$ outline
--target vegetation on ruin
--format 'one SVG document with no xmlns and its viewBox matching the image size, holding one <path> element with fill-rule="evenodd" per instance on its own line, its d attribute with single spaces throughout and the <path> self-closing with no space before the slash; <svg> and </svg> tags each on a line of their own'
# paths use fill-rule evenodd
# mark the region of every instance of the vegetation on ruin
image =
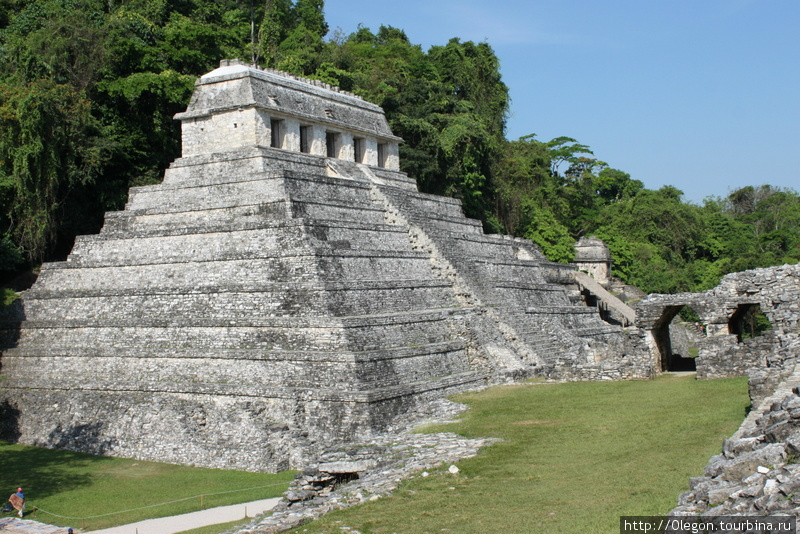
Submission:
<svg viewBox="0 0 800 534">
<path fill-rule="evenodd" d="M 4 288 L 0 288 L 0 308 L 6 307 L 12 303 L 19 298 L 19 294 L 12 290 Z"/>
<path fill-rule="evenodd" d="M 52 450 L 0 442 L 0 487 L 11 491 L 18 486 L 23 486 L 28 501 L 26 518 L 54 525 L 69 526 L 85 530 L 95 530 L 152 518 L 176 515 L 213 507 L 240 503 L 280 496 L 287 488 L 294 475 L 292 471 L 275 474 L 252 473 L 228 470 L 200 468 L 91 455 L 62 450 Z"/>
<path fill-rule="evenodd" d="M 594 382 L 502 386 L 463 395 L 456 399 L 471 406 L 460 422 L 431 428 L 425 431 L 452 431 L 470 437 L 500 436 L 503 441 L 484 449 L 477 457 L 459 462 L 460 473 L 451 475 L 446 464 L 427 477 L 419 476 L 400 485 L 391 497 L 333 513 L 291 530 L 295 533 L 317 534 L 344 531 L 343 526 L 363 534 L 444 532 L 473 533 L 499 532 L 596 533 L 618 532 L 620 515 L 664 515 L 677 505 L 677 494 L 688 490 L 688 477 L 700 475 L 709 457 L 720 452 L 722 441 L 738 427 L 748 406 L 746 378 L 698 381 L 692 376 L 664 376 L 652 381 Z"/>
<path fill-rule="evenodd" d="M 97 232 L 105 211 L 122 209 L 130 186 L 157 183 L 169 162 L 179 155 L 179 127 L 171 116 L 186 108 L 196 77 L 215 68 L 221 58 L 239 58 L 338 85 L 384 107 L 393 131 L 407 141 L 401 147 L 401 168 L 417 179 L 421 190 L 460 198 L 468 215 L 483 220 L 486 230 L 531 238 L 554 261 L 570 261 L 577 237 L 594 234 L 606 240 L 612 253 L 616 275 L 648 292 L 671 292 L 712 288 L 723 274 L 750 268 L 796 262 L 800 257 L 800 194 L 767 186 L 741 188 L 724 197 L 706 199 L 702 206 L 684 202 L 680 191 L 668 185 L 656 191 L 646 189 L 640 180 L 596 158 L 589 147 L 567 136 L 545 141 L 532 136 L 507 141 L 504 129 L 510 100 L 491 45 L 454 39 L 425 51 L 392 26 L 331 31 L 325 22 L 323 0 L 270 0 L 250 3 L 237 0 L 0 0 L 0 277 L 8 278 L 45 260 L 64 259 L 76 235 Z"/>
</svg>

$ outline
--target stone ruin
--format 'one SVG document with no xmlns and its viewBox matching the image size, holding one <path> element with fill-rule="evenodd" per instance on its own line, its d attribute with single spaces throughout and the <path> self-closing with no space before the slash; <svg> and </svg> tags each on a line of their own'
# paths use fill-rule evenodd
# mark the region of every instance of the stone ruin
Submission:
<svg viewBox="0 0 800 534">
<path fill-rule="evenodd" d="M 584 271 L 600 284 L 607 287 L 611 280 L 611 273 L 613 262 L 610 251 L 605 243 L 595 236 L 585 237 L 584 235 L 575 245 L 575 258 L 574 262 L 578 270 Z"/>
<path fill-rule="evenodd" d="M 297 466 L 330 442 L 380 430 L 418 403 L 495 382 L 535 375 L 581 378 L 608 371 L 616 377 L 649 376 L 648 357 L 629 358 L 620 371 L 613 358 L 630 335 L 584 306 L 574 282 L 575 266 L 550 263 L 530 241 L 483 233 L 480 222 L 464 217 L 459 200 L 420 193 L 413 179 L 399 171 L 398 143 L 379 107 L 325 85 L 225 60 L 219 68 L 201 77 L 186 112 L 176 115 L 182 126 L 182 156 L 167 169 L 162 184 L 131 188 L 125 211 L 107 213 L 100 234 L 79 237 L 66 261 L 44 265 L 37 281 L 2 318 L 2 437 L 21 443 L 204 466 L 275 471 Z"/>
<path fill-rule="evenodd" d="M 219 68 L 199 78 L 187 111 L 176 116 L 182 127 L 182 155 L 167 168 L 162 184 L 131 188 L 125 211 L 107 213 L 100 234 L 79 237 L 66 261 L 44 265 L 36 284 L 0 316 L 0 394 L 1 438 L 26 444 L 202 466 L 268 471 L 298 468 L 337 441 L 357 439 L 383 430 L 416 407 L 452 393 L 532 376 L 563 380 L 649 378 L 664 370 L 664 328 L 690 296 L 654 296 L 631 308 L 577 266 L 549 262 L 529 240 L 483 233 L 480 222 L 464 217 L 459 200 L 420 193 L 413 178 L 399 171 L 399 138 L 392 134 L 381 108 L 330 86 L 225 60 Z M 709 345 L 699 351 L 709 370 L 726 356 Z M 756 296 L 727 293 L 725 313 Z M 708 300 L 708 325 L 718 305 Z"/>
<path fill-rule="evenodd" d="M 726 275 L 716 288 L 705 292 L 668 295 L 651 295 L 635 304 L 638 328 L 651 333 L 650 340 L 658 371 L 669 371 L 674 361 L 674 339 L 671 335 L 673 320 L 684 306 L 691 308 L 699 318 L 698 332 L 693 332 L 692 339 L 697 349 L 696 366 L 698 379 L 743 376 L 751 376 L 751 397 L 757 400 L 771 393 L 782 379 L 791 372 L 796 356 L 793 348 L 800 335 L 800 265 L 795 264 L 747 271 Z M 757 311 L 763 312 L 772 327 L 760 336 L 747 336 L 745 330 L 745 320 Z"/>
<path fill-rule="evenodd" d="M 684 306 L 690 307 L 699 317 L 699 332 L 692 336 L 698 351 L 696 359 L 697 378 L 717 378 L 733 376 L 748 376 L 751 402 L 750 412 L 734 435 L 724 441 L 721 453 L 712 457 L 701 475 L 689 479 L 689 490 L 679 496 L 677 506 L 668 514 L 672 516 L 688 516 L 698 521 L 711 522 L 722 516 L 769 516 L 778 522 L 789 516 L 794 527 L 800 514 L 800 465 L 796 462 L 800 454 L 800 264 L 746 271 L 727 275 L 715 289 L 706 292 L 669 295 L 650 295 L 636 305 L 638 327 L 649 331 L 655 358 L 660 370 L 668 370 L 675 361 L 673 320 Z M 766 316 L 772 328 L 759 336 L 746 336 L 744 323 L 757 310 Z M 758 532 L 776 530 L 774 526 Z"/>
<path fill-rule="evenodd" d="M 639 307 L 643 325 L 652 327 L 661 355 L 670 353 L 664 327 L 681 306 L 690 305 L 705 324 L 700 338 L 697 371 L 698 377 L 749 376 L 751 410 L 738 430 L 723 442 L 721 453 L 712 457 L 702 473 L 689 480 L 689 490 L 679 496 L 677 506 L 669 514 L 691 516 L 703 521 L 723 516 L 770 516 L 779 520 L 788 516 L 795 527 L 800 513 L 800 425 L 800 265 L 785 266 L 747 271 L 726 276 L 714 290 L 695 294 L 671 295 L 653 295 L 644 300 Z M 772 328 L 759 337 L 743 336 L 743 321 L 757 308 L 766 315 Z"/>
</svg>

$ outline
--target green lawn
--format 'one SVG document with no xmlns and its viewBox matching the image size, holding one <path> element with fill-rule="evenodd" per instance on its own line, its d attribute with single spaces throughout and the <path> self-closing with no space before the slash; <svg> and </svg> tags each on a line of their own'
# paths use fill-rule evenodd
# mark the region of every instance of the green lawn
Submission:
<svg viewBox="0 0 800 534">
<path fill-rule="evenodd" d="M 57 451 L 0 442 L 0 489 L 11 493 L 18 485 L 23 487 L 28 501 L 26 517 L 50 524 L 95 530 L 145 519 L 186 513 L 206 508 L 280 496 L 286 490 L 295 472 L 286 472 L 275 475 L 179 466 L 175 465 L 95 456 L 65 451 Z"/>
<path fill-rule="evenodd" d="M 218 534 L 232 530 L 238 527 L 244 528 L 249 525 L 249 520 L 241 519 L 236 521 L 218 524 L 185 531 L 178 534 Z"/>
<path fill-rule="evenodd" d="M 451 476 L 444 467 L 427 478 L 418 477 L 401 485 L 392 497 L 331 514 L 291 532 L 331 534 L 346 526 L 364 533 L 518 533 L 537 532 L 573 534 L 618 532 L 619 515 L 664 514 L 675 506 L 678 494 L 688 488 L 688 477 L 700 474 L 709 457 L 719 452 L 722 440 L 735 432 L 748 407 L 746 378 L 698 381 L 691 377 L 664 376 L 652 381 L 514 385 L 497 387 L 456 397 L 471 407 L 459 423 L 429 428 L 425 431 L 451 431 L 467 436 L 494 436 L 505 441 L 484 449 L 478 457 L 460 462 L 461 473 Z M 65 519 L 38 512 L 27 517 L 47 523 L 93 529 L 198 510 L 202 494 L 204 508 L 277 496 L 285 490 L 293 473 L 270 475 L 197 468 L 93 456 L 0 443 L 0 489 L 24 486 L 30 505 L 64 516 L 90 519 Z M 186 498 L 192 499 L 125 513 L 116 512 Z M 272 484 L 276 486 L 214 496 L 210 494 Z M 202 534 L 221 532 L 231 525 L 203 528 Z"/>
<path fill-rule="evenodd" d="M 667 375 L 651 381 L 641 381 L 519 385 L 498 387 L 457 397 L 471 407 L 461 422 L 429 429 L 425 431 L 452 431 L 467 436 L 496 436 L 505 440 L 484 450 L 478 457 L 459 462 L 460 473 L 452 476 L 443 469 L 427 478 L 418 477 L 403 484 L 392 497 L 331 514 L 292 530 L 297 533 L 339 533 L 344 526 L 366 533 L 523 533 L 532 532 L 574 534 L 619 532 L 619 515 L 663 515 L 676 505 L 678 494 L 688 489 L 688 477 L 700 475 L 710 456 L 720 451 L 722 440 L 733 433 L 745 415 L 748 403 L 746 378 L 700 381 L 693 378 Z"/>
</svg>

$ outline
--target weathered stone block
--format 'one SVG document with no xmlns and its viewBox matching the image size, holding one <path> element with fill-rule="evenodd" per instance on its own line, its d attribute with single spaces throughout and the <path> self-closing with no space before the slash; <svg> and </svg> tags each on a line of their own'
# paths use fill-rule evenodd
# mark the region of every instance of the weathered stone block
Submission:
<svg viewBox="0 0 800 534">
<path fill-rule="evenodd" d="M 727 481 L 739 481 L 748 476 L 756 472 L 757 467 L 761 466 L 770 467 L 783 463 L 786 457 L 785 446 L 781 444 L 770 444 L 760 449 L 742 454 L 734 459 L 726 463 L 722 466 L 721 471 Z"/>
</svg>

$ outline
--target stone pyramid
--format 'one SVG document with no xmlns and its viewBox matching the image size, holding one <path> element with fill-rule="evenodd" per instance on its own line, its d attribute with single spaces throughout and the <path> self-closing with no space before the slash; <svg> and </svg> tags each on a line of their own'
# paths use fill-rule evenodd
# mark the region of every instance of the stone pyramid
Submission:
<svg viewBox="0 0 800 534">
<path fill-rule="evenodd" d="M 222 66 L 199 79 L 187 111 L 176 116 L 182 123 L 183 155 L 170 166 L 161 185 L 132 188 L 125 211 L 108 213 L 100 234 L 79 237 L 66 262 L 45 264 L 37 282 L 4 318 L 0 396 L 4 438 L 29 444 L 204 466 L 273 471 L 298 466 L 327 443 L 383 429 L 396 417 L 421 402 L 504 379 L 534 375 L 575 376 L 625 339 L 621 328 L 601 322 L 595 309 L 582 306 L 574 291 L 573 266 L 551 263 L 527 240 L 484 234 L 478 221 L 465 218 L 458 200 L 419 193 L 414 180 L 399 171 L 398 144 L 380 108 L 327 85 L 224 60 Z"/>
</svg>

